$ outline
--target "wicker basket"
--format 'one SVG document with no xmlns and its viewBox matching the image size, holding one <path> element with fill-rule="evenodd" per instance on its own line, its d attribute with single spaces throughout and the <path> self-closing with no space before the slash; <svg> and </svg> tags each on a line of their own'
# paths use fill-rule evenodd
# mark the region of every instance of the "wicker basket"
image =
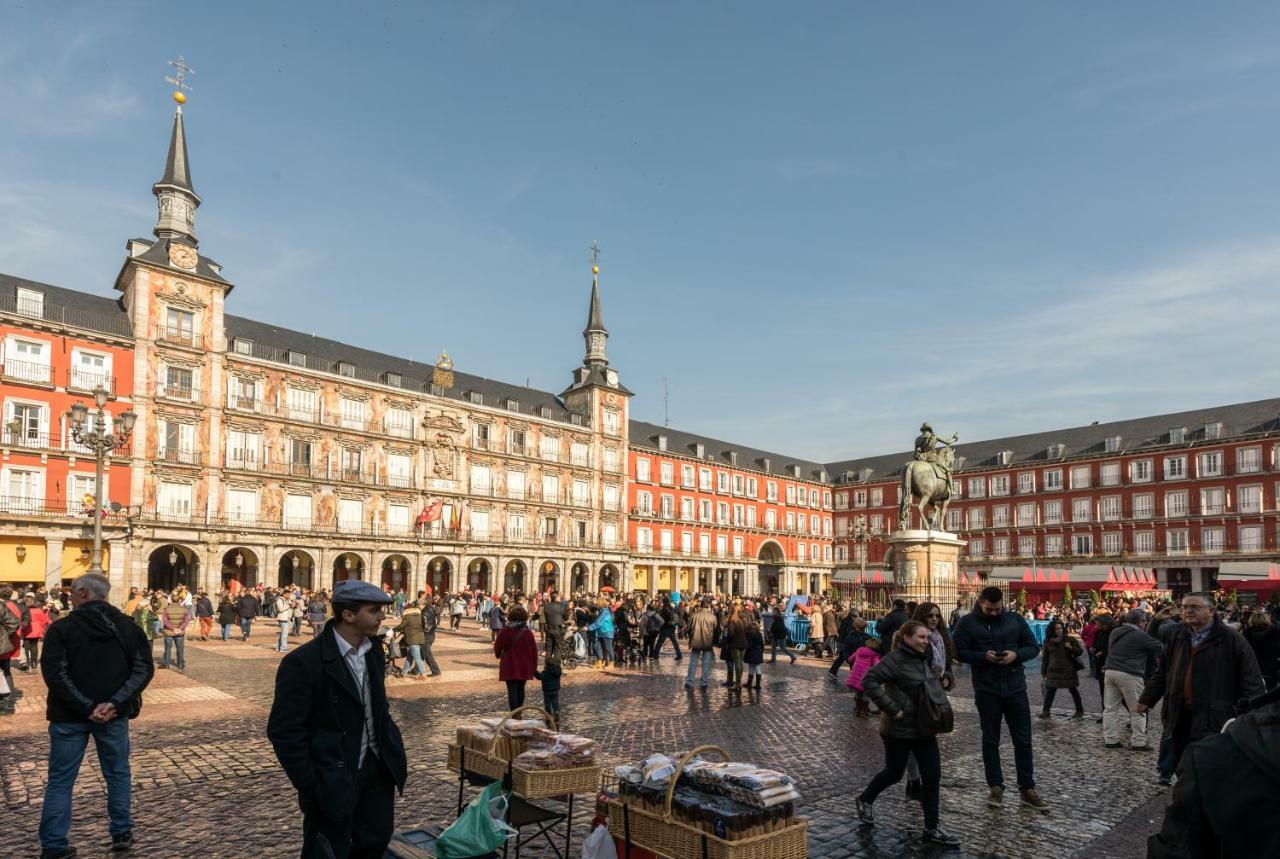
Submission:
<svg viewBox="0 0 1280 859">
<path fill-rule="evenodd" d="M 533 706 L 525 706 L 509 712 L 495 730 L 495 738 L 488 754 L 466 749 L 466 769 L 492 778 L 500 779 L 510 774 L 512 793 L 524 799 L 542 799 L 584 793 L 595 794 L 600 786 L 602 767 L 598 765 L 568 769 L 531 770 L 517 767 L 493 753 L 503 724 L 527 709 L 537 711 L 554 727 L 555 719 L 543 710 Z M 452 742 L 448 747 L 448 768 L 455 772 L 460 772 L 463 750 Z"/>
<path fill-rule="evenodd" d="M 689 752 L 680 760 L 670 781 L 662 816 L 626 803 L 625 799 L 608 804 L 610 834 L 640 848 L 674 859 L 807 859 L 807 820 L 795 817 L 794 822 L 776 831 L 733 841 L 722 839 L 673 817 L 671 813 L 671 803 L 678 778 L 684 767 L 695 755 L 709 751 L 718 752 L 726 761 L 731 758 L 722 747 L 708 745 L 698 747 Z"/>
</svg>

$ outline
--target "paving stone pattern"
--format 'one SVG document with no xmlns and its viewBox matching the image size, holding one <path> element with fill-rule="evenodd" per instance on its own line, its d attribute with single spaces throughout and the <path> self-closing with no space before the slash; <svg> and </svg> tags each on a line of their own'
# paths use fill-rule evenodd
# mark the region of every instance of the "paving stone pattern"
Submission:
<svg viewBox="0 0 1280 859">
<path fill-rule="evenodd" d="M 1053 809 L 1047 815 L 1020 807 L 1012 790 L 1000 810 L 988 810 L 977 721 L 966 676 L 954 695 L 957 731 L 942 738 L 943 764 L 942 818 L 944 827 L 963 838 L 962 850 L 941 852 L 920 842 L 921 810 L 895 785 L 877 800 L 875 827 L 859 826 L 852 800 L 883 762 L 877 719 L 854 719 L 852 694 L 828 680 L 818 660 L 767 667 L 762 692 L 732 694 L 716 685 L 706 691 L 683 689 L 684 666 L 667 658 L 651 669 L 579 669 L 565 674 L 562 725 L 597 739 L 611 764 L 708 743 L 723 746 L 736 758 L 774 767 L 796 776 L 804 797 L 798 811 L 810 819 L 809 854 L 815 857 L 991 856 L 996 857 L 1133 857 L 1145 851 L 1145 837 L 1160 824 L 1164 796 L 1154 779 L 1154 753 L 1102 750 L 1101 727 L 1091 719 L 1070 721 L 1067 710 L 1034 722 L 1037 782 Z M 187 646 L 187 671 L 159 670 L 132 731 L 133 800 L 139 856 L 297 856 L 301 827 L 295 796 L 263 735 L 277 660 L 274 629 L 259 628 L 248 642 L 192 641 Z M 458 780 L 446 767 L 446 746 L 458 722 L 505 710 L 505 689 L 498 682 L 486 632 L 469 623 L 462 633 L 440 633 L 434 652 L 446 674 L 435 680 L 390 679 L 391 709 L 406 739 L 410 780 L 395 809 L 399 826 L 451 821 L 458 801 Z M 37 856 L 36 833 L 46 774 L 47 739 L 42 684 L 35 673 L 16 675 L 26 695 L 15 716 L 0 721 L 0 783 L 8 824 L 0 830 L 0 857 Z M 105 788 L 94 752 L 89 750 L 77 784 L 72 839 L 84 857 L 106 856 Z M 575 810 L 575 845 L 586 835 L 594 798 L 580 797 Z M 1082 685 L 1088 711 L 1098 711 L 1097 686 L 1088 680 Z M 1007 780 L 1013 785 L 1012 749 L 1007 739 L 1002 750 Z M 1033 706 L 1039 705 L 1038 676 L 1029 674 Z M 536 844 L 521 853 L 533 858 L 552 854 Z M 535 682 L 529 686 L 529 704 L 542 703 Z"/>
</svg>

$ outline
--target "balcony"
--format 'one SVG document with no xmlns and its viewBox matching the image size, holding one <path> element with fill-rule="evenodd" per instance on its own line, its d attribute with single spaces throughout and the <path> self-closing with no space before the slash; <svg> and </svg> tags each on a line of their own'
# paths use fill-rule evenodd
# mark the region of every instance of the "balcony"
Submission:
<svg viewBox="0 0 1280 859">
<path fill-rule="evenodd" d="M 56 450 L 61 448 L 61 440 L 58 436 L 54 436 L 44 432 L 35 431 L 9 426 L 0 431 L 0 446 L 33 450 Z"/>
<path fill-rule="evenodd" d="M 158 384 L 156 391 L 157 398 L 180 402 L 195 403 L 200 401 L 201 393 L 199 389 L 187 386 L 177 386 L 165 384 Z"/>
<path fill-rule="evenodd" d="M 203 465 L 204 457 L 202 452 L 189 450 L 164 448 L 157 451 L 156 460 L 165 463 L 190 466 L 198 466 Z"/>
<path fill-rule="evenodd" d="M 290 420 L 313 423 L 319 422 L 320 418 L 320 413 L 318 408 L 293 405 L 286 405 L 280 410 L 282 415 Z"/>
<path fill-rule="evenodd" d="M 319 465 L 308 462 L 263 462 L 260 469 L 265 473 L 279 476 L 318 479 L 324 479 L 328 476 L 326 469 Z"/>
<path fill-rule="evenodd" d="M 198 348 L 198 338 L 193 329 L 180 326 L 160 325 L 157 330 L 157 340 L 162 342 L 180 345 L 192 348 Z"/>
<path fill-rule="evenodd" d="M 225 467 L 229 469 L 252 471 L 258 471 L 260 464 L 257 456 L 237 455 L 227 455 L 225 462 Z"/>
<path fill-rule="evenodd" d="M 260 414 L 271 414 L 275 411 L 271 404 L 256 399 L 252 397 L 244 397 L 233 395 L 228 398 L 227 404 L 228 408 L 238 411 Z"/>
<path fill-rule="evenodd" d="M 379 478 L 378 483 L 389 487 L 406 489 L 414 487 L 414 480 L 412 475 L 394 474 L 384 474 Z"/>
<path fill-rule="evenodd" d="M 114 377 L 104 373 L 78 368 L 69 368 L 66 374 L 66 387 L 68 391 L 74 391 L 91 392 L 99 388 L 106 390 L 110 398 L 116 395 Z"/>
<path fill-rule="evenodd" d="M 414 439 L 414 428 L 412 424 L 386 423 L 384 426 L 384 433 L 391 436 L 401 438 L 410 439 Z"/>
<path fill-rule="evenodd" d="M 321 415 L 320 422 L 324 425 L 341 429 L 363 432 L 372 432 L 372 422 L 368 417 L 362 416 L 336 414 L 326 412 Z"/>
<path fill-rule="evenodd" d="M 372 470 L 362 468 L 341 468 L 336 471 L 335 479 L 346 482 L 357 483 L 374 483 L 374 478 Z"/>
<path fill-rule="evenodd" d="M 15 382 L 47 386 L 52 384 L 52 371 L 50 365 L 41 363 L 24 361 L 7 361 L 0 365 L 0 377 L 6 380 Z"/>
</svg>

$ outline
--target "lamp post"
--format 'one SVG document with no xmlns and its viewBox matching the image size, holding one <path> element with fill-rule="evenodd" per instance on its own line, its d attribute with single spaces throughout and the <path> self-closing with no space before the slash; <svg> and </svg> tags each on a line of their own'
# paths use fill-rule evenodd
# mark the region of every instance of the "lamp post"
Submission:
<svg viewBox="0 0 1280 859">
<path fill-rule="evenodd" d="M 865 603 L 865 590 L 866 562 L 869 544 L 872 539 L 876 539 L 872 533 L 868 530 L 864 519 L 859 518 L 855 522 L 854 529 L 849 538 L 859 545 L 860 567 L 860 578 L 856 588 L 857 596 L 860 602 Z"/>
<path fill-rule="evenodd" d="M 95 455 L 95 501 L 92 513 L 94 525 L 93 549 L 88 573 L 102 575 L 102 513 L 103 507 L 102 490 L 104 463 L 112 450 L 128 443 L 136 421 L 136 415 L 129 410 L 116 417 L 118 431 L 108 433 L 104 408 L 109 394 L 103 387 L 96 387 L 93 392 L 96 410 L 92 411 L 81 402 L 73 403 L 68 416 L 72 437 L 76 443 L 88 448 Z"/>
</svg>

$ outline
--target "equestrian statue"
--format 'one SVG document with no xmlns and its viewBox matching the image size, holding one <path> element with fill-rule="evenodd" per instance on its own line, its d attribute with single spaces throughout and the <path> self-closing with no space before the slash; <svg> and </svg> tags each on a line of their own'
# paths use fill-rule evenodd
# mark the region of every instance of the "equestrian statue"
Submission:
<svg viewBox="0 0 1280 859">
<path fill-rule="evenodd" d="M 921 521 L 928 530 L 943 530 L 951 495 L 950 488 L 955 462 L 954 446 L 959 436 L 954 433 L 950 440 L 941 439 L 927 422 L 921 425 L 921 433 L 915 441 L 913 460 L 907 463 L 904 475 L 903 493 L 899 517 L 899 528 L 906 531 L 911 528 L 911 507 L 916 506 L 920 513 Z M 931 505 L 931 516 L 925 512 Z"/>
</svg>

